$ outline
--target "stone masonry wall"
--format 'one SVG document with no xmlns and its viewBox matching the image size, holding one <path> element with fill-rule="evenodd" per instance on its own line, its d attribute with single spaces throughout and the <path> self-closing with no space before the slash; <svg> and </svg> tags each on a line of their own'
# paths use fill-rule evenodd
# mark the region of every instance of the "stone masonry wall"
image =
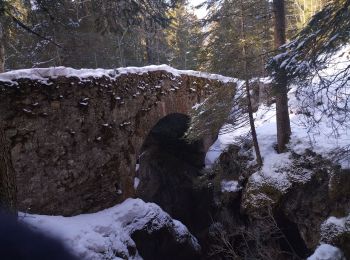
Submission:
<svg viewBox="0 0 350 260">
<path fill-rule="evenodd" d="M 154 71 L 141 74 L 123 74 L 113 79 L 104 76 L 97 78 L 90 77 L 83 80 L 76 77 L 47 78 L 47 85 L 38 80 L 18 79 L 16 85 L 0 81 L 0 119 L 5 122 L 7 137 L 11 139 L 12 149 L 12 157 L 17 177 L 19 210 L 33 213 L 71 215 L 97 211 L 114 205 L 134 195 L 133 181 L 135 173 L 136 158 L 144 140 L 151 128 L 165 115 L 176 112 L 187 114 L 195 103 L 203 101 L 216 87 L 230 86 L 234 84 L 187 75 L 176 76 L 166 71 Z"/>
</svg>

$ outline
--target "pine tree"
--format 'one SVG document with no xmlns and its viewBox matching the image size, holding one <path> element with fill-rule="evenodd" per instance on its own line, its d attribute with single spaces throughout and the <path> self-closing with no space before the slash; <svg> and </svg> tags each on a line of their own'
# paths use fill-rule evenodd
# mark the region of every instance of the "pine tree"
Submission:
<svg viewBox="0 0 350 260">
<path fill-rule="evenodd" d="M 198 58 L 203 41 L 203 36 L 199 22 L 195 15 L 188 11 L 185 5 L 180 5 L 179 7 L 171 11 L 169 14 L 172 20 L 170 26 L 166 29 L 165 34 L 167 39 L 168 47 L 168 60 L 170 65 L 177 68 L 182 69 L 197 69 L 198 63 Z"/>
<path fill-rule="evenodd" d="M 50 0 L 41 0 L 32 5 L 33 1 L 26 1 L 26 19 L 20 19 L 25 25 L 35 33 L 44 37 L 28 34 L 23 28 L 16 26 L 11 26 L 13 38 L 7 40 L 6 49 L 7 54 L 6 67 L 13 69 L 27 67 L 57 66 L 59 65 L 75 67 L 102 67 L 106 68 L 135 65 L 140 66 L 150 63 L 167 63 L 166 51 L 168 47 L 164 30 L 170 24 L 171 18 L 167 15 L 170 10 L 183 1 L 132 1 L 126 0 L 116 1 L 112 0 L 82 1 Z M 51 43 L 56 43 L 60 46 Z"/>
<path fill-rule="evenodd" d="M 336 52 L 341 50 L 350 40 L 350 0 L 338 0 L 327 6 L 313 17 L 304 29 L 289 43 L 281 48 L 281 53 L 270 61 L 269 66 L 272 71 L 275 78 L 278 77 L 280 71 L 284 71 L 287 76 L 289 83 L 297 83 L 298 87 L 297 95 L 302 105 L 300 109 L 305 114 L 307 118 L 306 122 L 316 128 L 319 124 L 320 118 L 325 118 L 333 131 L 333 134 L 337 135 L 337 129 L 349 127 L 348 120 L 350 114 L 347 108 L 350 97 L 348 94 L 348 84 L 350 76 L 350 67 L 346 66 L 341 69 L 334 69 L 326 74 L 322 71 L 329 66 L 337 66 L 336 60 L 332 60 Z M 349 55 L 345 49 L 338 55 L 346 57 Z M 318 114 L 315 118 L 314 114 Z"/>
<path fill-rule="evenodd" d="M 247 10 L 247 6 L 244 4 L 248 4 L 244 0 L 240 0 L 239 6 L 240 6 L 241 34 L 240 41 L 241 39 L 241 45 L 243 58 L 243 62 L 244 80 L 246 89 L 247 103 L 249 120 L 253 142 L 254 147 L 258 165 L 261 167 L 263 163 L 258 142 L 255 126 L 253 114 L 253 110 L 251 101 L 250 88 L 248 69 L 247 45 L 246 28 L 246 19 L 244 19 L 248 16 L 246 15 L 245 10 Z"/>
<path fill-rule="evenodd" d="M 241 68 L 244 66 L 240 42 L 241 32 L 240 9 L 237 0 L 224 0 L 214 7 L 211 7 L 207 21 L 209 29 L 204 50 L 201 56 L 202 69 L 216 73 L 239 78 L 244 78 Z M 271 24 L 270 19 L 270 5 L 268 1 L 254 0 L 245 0 L 247 8 L 245 11 L 246 15 L 245 19 L 248 29 L 246 33 L 248 50 L 247 52 L 249 77 L 253 77 L 265 76 L 265 71 L 264 66 L 267 58 L 267 54 L 273 49 L 272 35 L 270 31 Z"/>
<path fill-rule="evenodd" d="M 314 15 L 318 12 L 325 6 L 331 2 L 331 0 L 286 0 L 286 15 L 287 29 L 286 33 L 288 38 L 294 37 L 297 33 L 305 27 L 312 17 Z"/>
</svg>

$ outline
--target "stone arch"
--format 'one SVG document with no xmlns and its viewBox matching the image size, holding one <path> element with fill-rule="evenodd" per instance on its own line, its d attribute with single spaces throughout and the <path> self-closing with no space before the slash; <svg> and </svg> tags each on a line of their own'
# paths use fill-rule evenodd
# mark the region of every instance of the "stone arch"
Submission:
<svg viewBox="0 0 350 260">
<path fill-rule="evenodd" d="M 208 97 L 216 87 L 233 87 L 234 83 L 221 81 L 212 76 L 200 77 L 178 72 L 174 73 L 162 70 L 145 71 L 143 68 L 136 72 L 121 73 L 116 77 L 116 71 L 96 71 L 86 70 L 83 78 L 77 76 L 80 72 L 69 69 L 67 75 L 65 67 L 54 69 L 28 70 L 28 75 L 38 75 L 34 79 L 26 76 L 27 71 L 5 73 L 0 76 L 0 120 L 4 122 L 6 136 L 11 142 L 11 152 L 17 178 L 19 210 L 32 213 L 59 215 L 72 215 L 105 209 L 135 195 L 133 186 L 137 156 L 141 151 L 143 142 L 155 124 L 162 118 L 173 113 L 188 114 L 192 106 Z M 212 138 L 209 138 L 206 147 L 210 144 Z"/>
</svg>

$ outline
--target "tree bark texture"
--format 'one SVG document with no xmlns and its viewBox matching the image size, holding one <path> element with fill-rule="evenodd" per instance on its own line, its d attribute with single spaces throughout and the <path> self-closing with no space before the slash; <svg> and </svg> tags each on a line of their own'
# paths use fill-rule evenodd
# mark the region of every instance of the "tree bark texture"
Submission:
<svg viewBox="0 0 350 260">
<path fill-rule="evenodd" d="M 0 208 L 7 210 L 11 212 L 16 212 L 17 208 L 17 203 L 16 196 L 17 198 L 16 179 L 15 172 L 13 167 L 12 162 L 9 144 L 7 139 L 5 135 L 4 128 L 0 121 Z"/>
<path fill-rule="evenodd" d="M 0 16 L 0 73 L 4 72 L 5 62 L 5 48 L 4 46 L 5 42 L 4 37 L 5 39 L 3 24 L 3 22 Z M 1 12 L 0 14 L 1 16 Z"/>
<path fill-rule="evenodd" d="M 247 102 L 249 118 L 250 125 L 252 138 L 255 151 L 256 155 L 256 159 L 258 164 L 260 167 L 263 165 L 263 161 L 261 155 L 255 127 L 255 125 L 251 100 L 250 91 L 249 79 L 247 62 L 247 53 L 245 23 L 244 16 L 245 18 L 244 12 L 244 8 L 242 0 L 241 2 L 241 40 L 243 40 L 242 46 L 243 62 L 244 76 L 247 98 Z"/>
<path fill-rule="evenodd" d="M 276 93 L 276 112 L 277 130 L 277 134 L 278 152 L 284 152 L 289 141 L 291 133 L 290 121 L 288 107 L 288 99 L 287 76 L 285 70 L 281 70 L 277 73 L 275 89 Z M 275 28 L 274 33 L 274 41 L 276 49 L 285 44 L 286 40 L 286 28 L 285 9 L 285 5 L 284 0 L 273 0 L 274 24 Z"/>
</svg>

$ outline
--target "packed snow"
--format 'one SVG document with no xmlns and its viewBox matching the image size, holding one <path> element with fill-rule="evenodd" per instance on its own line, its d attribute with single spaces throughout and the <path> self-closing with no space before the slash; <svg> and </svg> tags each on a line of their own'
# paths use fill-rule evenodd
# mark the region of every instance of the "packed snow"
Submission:
<svg viewBox="0 0 350 260">
<path fill-rule="evenodd" d="M 19 217 L 21 221 L 27 224 L 34 229 L 41 231 L 48 235 L 61 239 L 66 245 L 69 248 L 81 259 L 115 259 L 142 259 L 138 252 L 134 255 L 130 255 L 128 247 L 135 248 L 135 243 L 130 236 L 134 231 L 141 230 L 145 230 L 150 233 L 163 227 L 167 227 L 173 231 L 173 235 L 176 240 L 180 242 L 188 242 L 199 251 L 200 247 L 195 237 L 191 235 L 186 227 L 181 222 L 174 220 L 158 206 L 153 203 L 146 203 L 139 199 L 128 199 L 120 204 L 111 208 L 92 214 L 86 214 L 70 217 L 54 216 L 34 215 L 21 213 Z"/>
<path fill-rule="evenodd" d="M 175 76 L 187 75 L 192 76 L 205 78 L 213 80 L 217 80 L 225 83 L 232 82 L 236 82 L 237 80 L 230 77 L 190 70 L 178 70 L 167 65 L 149 65 L 151 66 L 139 67 L 129 67 L 113 69 L 75 69 L 61 66 L 57 67 L 24 69 L 20 70 L 15 70 L 3 73 L 0 74 L 0 81 L 16 85 L 17 84 L 16 80 L 21 79 L 28 79 L 40 81 L 44 84 L 48 84 L 48 79 L 62 77 L 76 77 L 83 81 L 89 78 L 97 78 L 106 77 L 112 79 L 112 80 L 124 74 L 142 74 L 155 71 L 165 71 Z"/>
<path fill-rule="evenodd" d="M 331 245 L 327 244 L 322 244 L 315 250 L 314 254 L 307 258 L 307 260 L 345 260 L 344 256 L 340 249 Z"/>
<path fill-rule="evenodd" d="M 344 229 L 345 227 L 345 225 L 348 218 L 350 221 L 350 216 L 348 217 L 341 218 L 337 218 L 333 216 L 332 216 L 328 218 L 325 223 L 327 225 L 331 224 L 334 225 L 338 226 Z"/>
</svg>

